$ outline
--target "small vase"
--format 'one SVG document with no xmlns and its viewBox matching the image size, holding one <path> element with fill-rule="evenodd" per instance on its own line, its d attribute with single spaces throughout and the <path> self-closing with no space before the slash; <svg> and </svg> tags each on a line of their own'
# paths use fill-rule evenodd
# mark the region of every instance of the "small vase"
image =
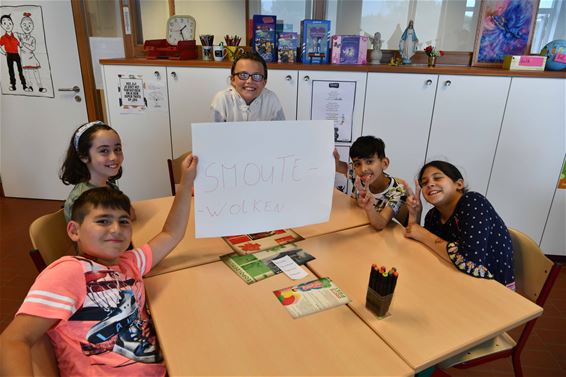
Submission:
<svg viewBox="0 0 566 377">
<path fill-rule="evenodd" d="M 429 56 L 427 57 L 428 59 L 428 67 L 435 67 L 436 63 L 436 61 L 437 57 L 433 56 Z"/>
</svg>

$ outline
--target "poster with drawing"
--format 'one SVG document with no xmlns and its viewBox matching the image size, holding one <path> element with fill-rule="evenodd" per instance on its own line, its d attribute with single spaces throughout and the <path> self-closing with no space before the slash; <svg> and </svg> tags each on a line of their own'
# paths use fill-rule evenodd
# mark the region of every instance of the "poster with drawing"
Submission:
<svg viewBox="0 0 566 377">
<path fill-rule="evenodd" d="M 44 20 L 41 6 L 31 5 L 23 5 L 19 6 L 0 6 L 0 81 L 2 94 L 54 98 L 54 91 L 44 29 Z"/>
</svg>

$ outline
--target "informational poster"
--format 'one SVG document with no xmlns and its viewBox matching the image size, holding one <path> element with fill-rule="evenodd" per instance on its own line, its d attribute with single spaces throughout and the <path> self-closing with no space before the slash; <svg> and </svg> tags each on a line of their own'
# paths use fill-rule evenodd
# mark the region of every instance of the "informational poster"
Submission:
<svg viewBox="0 0 566 377">
<path fill-rule="evenodd" d="M 123 74 L 119 74 L 119 85 L 118 90 L 120 95 L 118 100 L 121 113 L 125 114 L 130 113 L 142 113 L 146 111 L 167 111 L 167 99 L 164 85 L 159 80 L 143 78 L 143 75 Z"/>
<path fill-rule="evenodd" d="M 192 123 L 192 135 L 193 153 L 199 158 L 194 197 L 195 233 L 197 238 L 239 235 L 295 227 L 328 221 L 331 209 L 335 168 L 333 153 L 333 126 L 331 121 L 271 121 L 261 122 Z"/>
<path fill-rule="evenodd" d="M 44 20 L 41 6 L 33 5 L 21 5 L 19 6 L 0 6 L 0 84 L 3 95 L 12 95 L 42 97 L 54 98 L 54 92 L 51 71 L 44 30 Z"/>
<path fill-rule="evenodd" d="M 352 138 L 353 118 L 356 88 L 356 81 L 333 81 L 313 80 L 312 84 L 311 115 L 311 119 L 316 120 L 322 119 L 334 121 L 334 140 L 337 142 L 351 142 Z"/>
</svg>

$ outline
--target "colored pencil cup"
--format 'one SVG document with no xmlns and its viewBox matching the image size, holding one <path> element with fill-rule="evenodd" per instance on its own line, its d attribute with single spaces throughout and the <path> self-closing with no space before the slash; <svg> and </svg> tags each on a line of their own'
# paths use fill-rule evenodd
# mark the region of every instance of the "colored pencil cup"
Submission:
<svg viewBox="0 0 566 377">
<path fill-rule="evenodd" d="M 393 295 L 393 293 L 386 295 L 381 295 L 370 287 L 368 287 L 366 298 L 366 307 L 376 315 L 379 317 L 384 317 L 387 313 L 389 309 Z"/>
</svg>

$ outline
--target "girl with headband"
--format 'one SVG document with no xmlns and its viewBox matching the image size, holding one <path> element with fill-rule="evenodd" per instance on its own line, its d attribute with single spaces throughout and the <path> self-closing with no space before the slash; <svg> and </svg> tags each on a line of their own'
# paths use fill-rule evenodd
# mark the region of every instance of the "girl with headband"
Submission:
<svg viewBox="0 0 566 377">
<path fill-rule="evenodd" d="M 65 185 L 75 185 L 71 191 L 64 205 L 64 212 L 67 222 L 71 219 L 73 203 L 83 192 L 93 188 L 107 186 L 119 191 L 116 181 L 122 174 L 122 164 L 124 159 L 120 137 L 114 129 L 99 120 L 81 125 L 74 133 L 71 139 L 64 162 L 59 173 L 59 177 Z M 131 216 L 132 220 L 136 217 L 132 207 Z"/>
</svg>

